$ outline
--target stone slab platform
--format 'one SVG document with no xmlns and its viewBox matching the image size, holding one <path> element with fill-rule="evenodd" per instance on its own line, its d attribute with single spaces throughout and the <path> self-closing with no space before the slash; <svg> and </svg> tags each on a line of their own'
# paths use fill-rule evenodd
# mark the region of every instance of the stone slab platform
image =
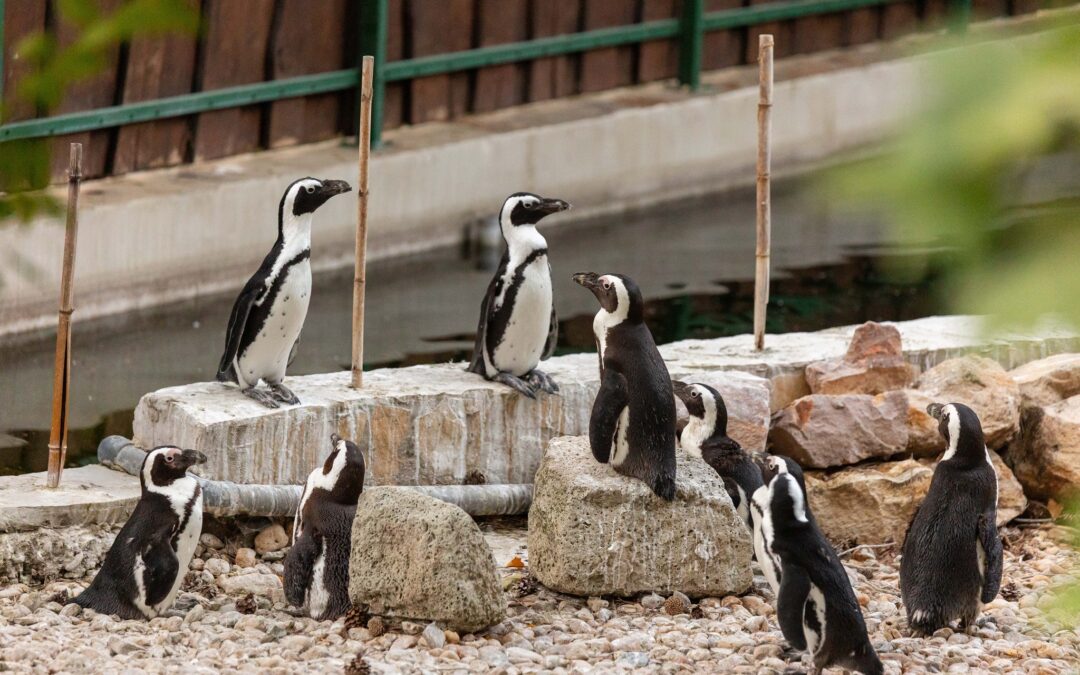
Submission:
<svg viewBox="0 0 1080 675">
<path fill-rule="evenodd" d="M 11 532 L 36 529 L 42 527 L 55 528 L 79 525 L 89 525 L 122 522 L 130 514 L 141 495 L 140 480 L 136 477 L 98 465 L 65 469 L 58 489 L 47 489 L 45 472 L 0 477 L 0 532 Z"/>
</svg>

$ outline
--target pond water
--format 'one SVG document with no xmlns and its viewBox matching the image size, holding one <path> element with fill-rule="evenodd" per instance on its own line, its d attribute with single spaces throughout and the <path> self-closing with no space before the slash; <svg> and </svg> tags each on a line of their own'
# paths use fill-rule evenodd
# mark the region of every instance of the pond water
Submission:
<svg viewBox="0 0 1080 675">
<path fill-rule="evenodd" d="M 592 222 L 586 225 L 547 230 L 560 328 L 559 353 L 594 350 L 590 319 L 597 309 L 592 295 L 570 281 L 575 271 L 622 272 L 634 278 L 647 296 L 647 318 L 658 343 L 743 333 L 751 331 L 754 252 L 754 197 L 752 191 L 737 191 Z M 773 189 L 773 277 L 768 332 L 812 330 L 870 320 L 902 320 L 942 313 L 936 270 L 941 263 L 941 252 L 896 248 L 874 214 L 851 214 L 819 196 L 811 180 L 779 182 Z M 143 393 L 165 387 L 214 378 L 233 296 L 225 295 L 74 327 L 68 466 L 95 462 L 97 442 L 110 433 L 131 436 L 132 411 Z M 366 368 L 468 359 L 481 299 L 491 275 L 453 249 L 415 259 L 374 265 L 368 270 Z M 0 349 L 0 475 L 45 470 L 50 410 L 53 342 Z M 350 360 L 351 272 L 317 276 L 299 353 L 288 373 L 296 375 L 347 369 Z M 890 261 L 900 258 L 929 263 L 917 281 L 895 282 L 888 273 Z"/>
</svg>

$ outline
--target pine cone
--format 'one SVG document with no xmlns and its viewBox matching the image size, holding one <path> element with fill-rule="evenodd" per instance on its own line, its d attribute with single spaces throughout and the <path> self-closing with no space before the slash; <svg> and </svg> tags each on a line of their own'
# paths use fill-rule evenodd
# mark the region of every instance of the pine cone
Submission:
<svg viewBox="0 0 1080 675">
<path fill-rule="evenodd" d="M 483 485 L 487 483 L 487 480 L 485 474 L 478 470 L 471 470 L 466 476 L 464 480 L 464 485 Z"/>
<path fill-rule="evenodd" d="M 345 675 L 369 675 L 370 671 L 370 668 L 363 656 L 363 654 L 358 654 L 346 667 L 344 671 Z"/>
<path fill-rule="evenodd" d="M 362 628 L 366 626 L 371 618 L 370 614 L 363 608 L 356 606 L 352 606 L 345 615 L 344 620 L 345 629 L 348 630 L 355 628 Z"/>
<path fill-rule="evenodd" d="M 386 632 L 386 628 L 385 624 L 381 618 L 377 616 L 375 616 L 368 621 L 367 626 L 371 638 L 376 638 L 382 635 Z"/>
<path fill-rule="evenodd" d="M 670 615 L 688 614 L 691 610 L 691 605 L 686 596 L 682 593 L 676 592 L 669 597 L 664 603 L 663 608 L 666 613 Z"/>
<path fill-rule="evenodd" d="M 522 577 L 512 588 L 514 597 L 520 598 L 535 593 L 538 587 L 538 583 L 536 578 L 531 571 L 527 571 Z"/>
<path fill-rule="evenodd" d="M 236 608 L 239 613 L 244 614 L 254 614 L 258 608 L 254 593 L 250 593 L 236 602 Z"/>
<path fill-rule="evenodd" d="M 59 590 L 49 598 L 47 602 L 55 602 L 61 605 L 66 605 L 71 602 L 71 598 L 66 590 Z"/>
</svg>

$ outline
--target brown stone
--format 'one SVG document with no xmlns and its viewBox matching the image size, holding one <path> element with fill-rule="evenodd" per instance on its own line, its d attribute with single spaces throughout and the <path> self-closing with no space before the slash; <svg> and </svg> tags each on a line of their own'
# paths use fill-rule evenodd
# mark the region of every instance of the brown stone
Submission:
<svg viewBox="0 0 1080 675">
<path fill-rule="evenodd" d="M 1038 407 L 1025 408 L 1021 425 L 1022 433 L 1010 446 L 1008 456 L 1013 469 L 1028 494 L 1039 499 L 1053 498 L 1059 501 L 1077 496 L 1080 491 L 1080 396 L 1076 396 L 1042 408 Z"/>
<path fill-rule="evenodd" d="M 941 403 L 962 403 L 972 408 L 980 418 L 987 446 L 995 450 L 1002 447 L 1019 431 L 1020 390 L 1013 378 L 995 361 L 984 357 L 970 355 L 945 361 L 923 373 L 914 387 L 933 401 Z M 941 439 L 936 451 L 944 450 L 945 444 Z"/>
<path fill-rule="evenodd" d="M 1030 362 L 1009 372 L 1020 388 L 1023 406 L 1048 406 L 1076 395 L 1080 393 L 1080 354 L 1070 353 L 1056 355 Z"/>
<path fill-rule="evenodd" d="M 906 418 L 908 408 L 906 396 L 901 392 L 890 392 L 877 396 L 854 394 L 831 396 L 818 394 L 803 397 L 774 415 L 769 440 L 773 452 L 791 457 L 804 467 L 821 469 L 852 464 L 871 458 L 886 458 L 904 451 L 908 441 Z"/>
<path fill-rule="evenodd" d="M 927 407 L 936 400 L 922 391 L 907 388 L 904 392 L 908 401 L 907 424 L 909 433 L 907 451 L 918 457 L 932 457 L 943 452 L 946 445 L 939 429 L 939 422 L 927 413 Z"/>
<path fill-rule="evenodd" d="M 913 378 L 913 369 L 903 357 L 900 332 L 895 326 L 868 322 L 856 328 L 844 357 L 811 363 L 805 368 L 805 377 L 811 392 L 817 394 L 844 394 L 853 393 L 873 395 L 909 386 Z"/>
<path fill-rule="evenodd" d="M 906 459 L 850 467 L 834 473 L 811 471 L 806 473 L 808 497 L 812 510 L 826 536 L 835 543 L 846 545 L 854 543 L 873 544 L 902 541 L 910 521 L 929 488 L 935 461 Z M 1028 504 L 1020 484 L 1010 470 L 996 453 L 991 452 L 991 457 L 998 474 L 999 485 L 998 526 L 1002 525 L 1021 514 Z"/>
</svg>

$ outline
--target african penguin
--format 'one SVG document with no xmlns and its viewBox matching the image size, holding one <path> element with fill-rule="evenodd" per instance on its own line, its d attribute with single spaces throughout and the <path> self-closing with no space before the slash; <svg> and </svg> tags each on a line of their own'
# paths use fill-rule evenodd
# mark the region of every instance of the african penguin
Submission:
<svg viewBox="0 0 1080 675">
<path fill-rule="evenodd" d="M 780 457 L 768 457 L 763 473 L 768 491 L 768 515 L 773 533 L 772 549 L 781 562 L 781 580 L 776 602 L 778 621 L 785 639 L 796 649 L 805 650 L 812 656 L 815 670 L 819 671 L 830 666 L 840 666 L 869 675 L 882 674 L 884 668 L 869 640 L 863 616 L 846 572 L 837 554 L 821 532 L 807 504 L 805 489 Z"/>
<path fill-rule="evenodd" d="M 688 384 L 673 380 L 673 391 L 687 409 L 689 420 L 680 435 L 681 448 L 689 454 L 703 458 L 721 477 L 736 509 L 749 529 L 753 529 L 749 499 L 763 483 L 760 469 L 749 454 L 734 440 L 727 436 L 727 410 L 721 394 L 711 386 L 703 384 Z"/>
<path fill-rule="evenodd" d="M 187 474 L 188 467 L 207 461 L 202 453 L 164 445 L 149 452 L 144 459 L 140 473 L 141 497 L 130 517 L 116 537 L 99 571 L 88 588 L 72 601 L 103 614 L 116 615 L 124 619 L 154 618 L 169 609 L 175 601 L 202 530 L 202 493 L 197 479 Z"/>
<path fill-rule="evenodd" d="M 598 346 L 601 385 L 592 408 L 589 431 L 590 443 L 595 458 L 602 463 L 610 463 L 617 472 L 643 480 L 659 497 L 669 501 L 675 498 L 675 439 L 676 414 L 671 380 L 648 327 L 644 322 L 644 302 L 638 286 L 628 277 L 616 274 L 600 275 L 590 272 L 574 274 L 574 281 L 592 292 L 601 306 L 592 323 Z"/>
<path fill-rule="evenodd" d="M 553 394 L 559 389 L 548 375 L 536 368 L 539 362 L 552 354 L 556 345 L 558 327 L 554 306 L 546 240 L 534 226 L 547 215 L 569 209 L 571 205 L 562 200 L 545 198 L 530 193 L 520 192 L 511 195 L 504 201 L 499 218 L 502 235 L 507 245 L 498 269 L 490 283 L 482 303 L 473 356 L 468 370 L 511 387 L 528 397 L 534 398 L 538 389 Z"/>
<path fill-rule="evenodd" d="M 935 469 L 929 490 L 910 523 L 903 545 L 900 569 L 900 589 L 909 624 L 915 633 L 930 634 L 959 618 L 962 628 L 973 628 L 984 604 L 994 600 L 1000 588 L 1002 571 L 1002 546 L 996 527 L 998 488 L 997 476 L 986 447 L 979 417 L 968 407 L 960 403 L 936 404 L 928 405 L 927 412 L 939 421 L 939 430 L 947 442 L 947 449 Z"/>
<path fill-rule="evenodd" d="M 311 227 L 314 211 L 333 196 L 350 191 L 348 183 L 338 180 L 320 180 L 308 177 L 292 182 L 280 200 L 278 212 L 278 238 L 259 268 L 244 286 L 233 307 L 226 332 L 226 343 L 216 376 L 219 381 L 236 383 L 247 396 L 268 407 L 298 404 L 299 400 L 283 383 L 287 367 L 293 360 L 308 309 L 312 285 L 310 263 Z M 269 386 L 269 391 L 256 388 L 261 379 Z"/>
<path fill-rule="evenodd" d="M 284 588 L 287 600 L 295 606 L 305 608 L 310 616 L 318 620 L 335 619 L 349 610 L 348 573 L 351 548 L 351 529 L 358 499 L 363 489 L 365 470 L 364 457 L 357 445 L 334 434 L 331 438 L 332 451 L 323 464 L 311 472 L 303 491 L 294 522 L 292 545 L 284 561 Z"/>
<path fill-rule="evenodd" d="M 762 484 L 752 493 L 749 506 L 751 515 L 754 555 L 764 576 L 775 596 L 778 595 L 782 575 L 780 560 L 773 547 L 774 531 L 769 510 L 770 500 L 769 481 L 778 474 L 790 474 L 805 494 L 805 484 L 802 469 L 793 459 L 783 456 L 772 456 L 761 453 L 755 453 L 754 460 L 762 477 Z"/>
</svg>

